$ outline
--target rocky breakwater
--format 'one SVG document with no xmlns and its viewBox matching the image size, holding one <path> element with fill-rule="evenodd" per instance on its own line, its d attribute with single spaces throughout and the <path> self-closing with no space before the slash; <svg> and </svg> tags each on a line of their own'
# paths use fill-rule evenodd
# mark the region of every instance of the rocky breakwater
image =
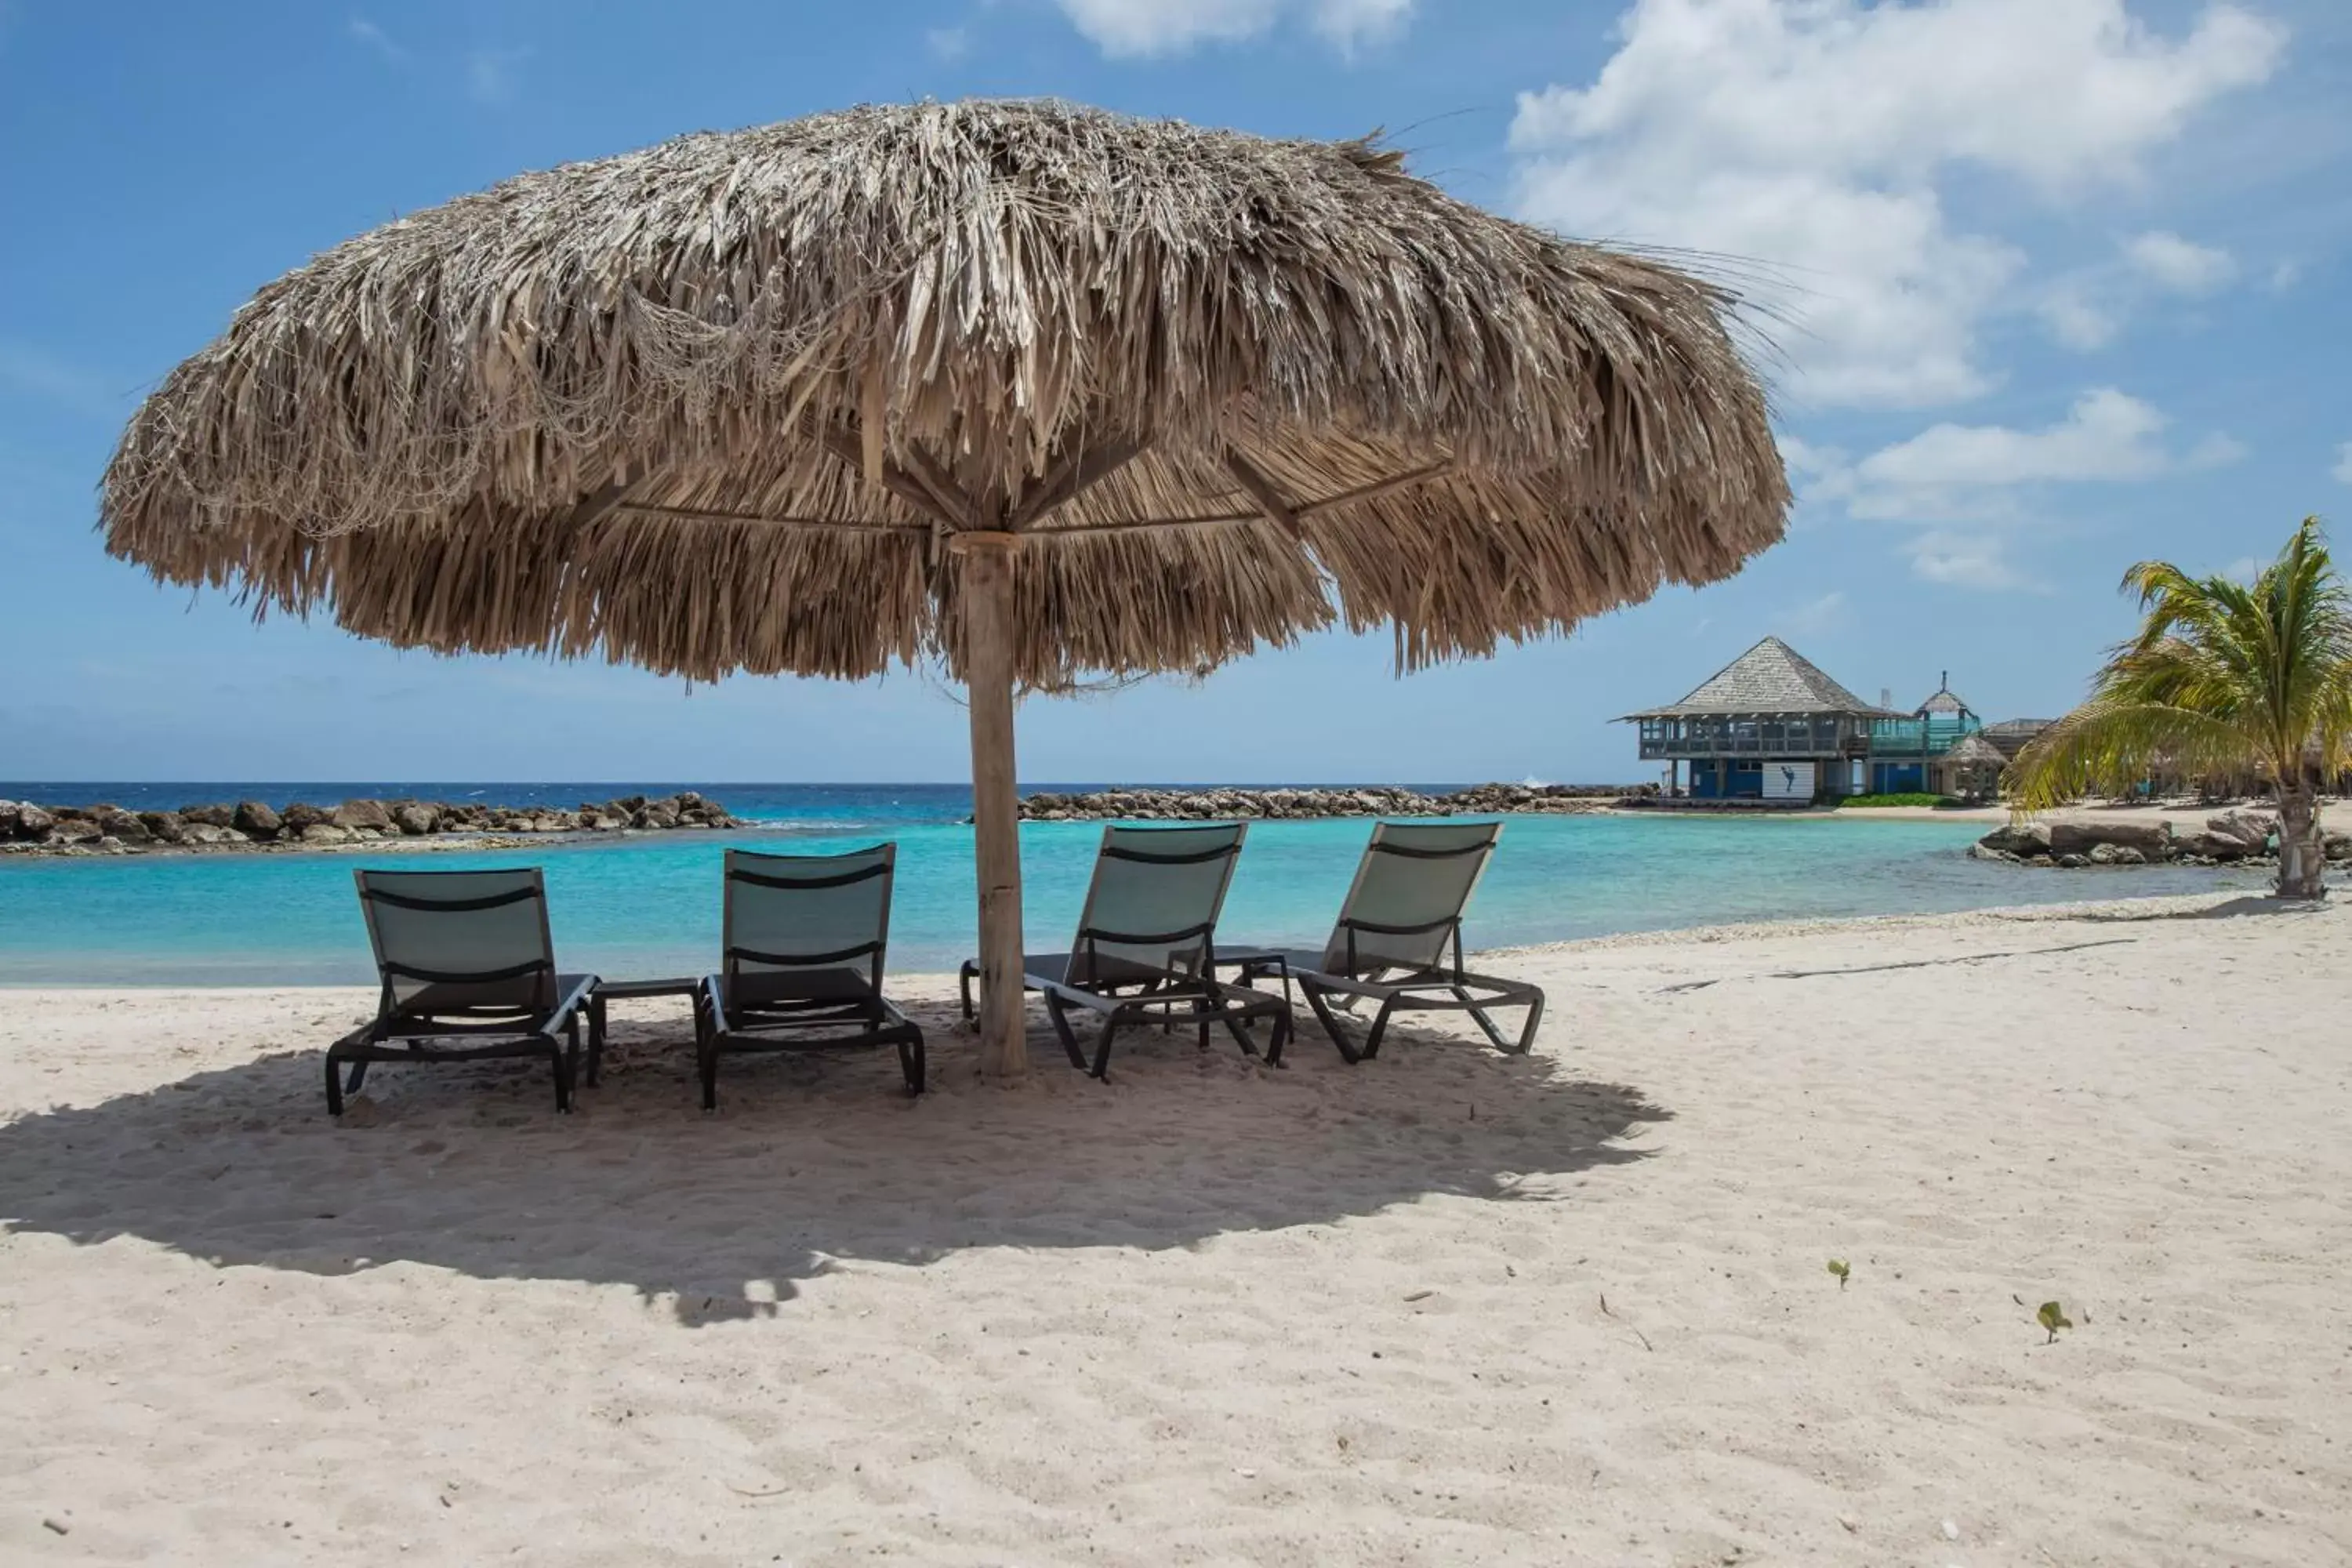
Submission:
<svg viewBox="0 0 2352 1568">
<path fill-rule="evenodd" d="M 2064 868 L 2172 863 L 2206 866 L 2275 862 L 2278 819 L 2274 814 L 2237 808 L 2209 817 L 2201 829 L 2180 833 L 2166 819 L 2060 819 L 2012 822 L 1984 836 L 1969 851 L 1976 858 Z M 2352 861 L 2352 834 L 2330 833 L 2325 838 L 2326 858 L 2332 862 Z"/>
<path fill-rule="evenodd" d="M 1080 794 L 1039 793 L 1021 800 L 1024 820 L 1236 820 L 1516 814 L 1579 814 L 1606 809 L 1627 800 L 1655 796 L 1656 785 L 1543 785 L 1489 784 L 1435 796 L 1395 786 L 1317 788 L 1136 787 Z"/>
<path fill-rule="evenodd" d="M 315 849 L 388 841 L 429 840 L 451 847 L 527 842 L 537 836 L 730 828 L 743 826 L 719 804 L 691 791 L 659 798 L 634 795 L 571 809 L 399 799 L 353 798 L 329 807 L 298 801 L 278 807 L 259 800 L 189 805 L 175 810 L 131 811 L 112 805 L 54 805 L 0 800 L 0 852 L 61 854 L 125 854 L 163 850 L 206 851 Z"/>
</svg>

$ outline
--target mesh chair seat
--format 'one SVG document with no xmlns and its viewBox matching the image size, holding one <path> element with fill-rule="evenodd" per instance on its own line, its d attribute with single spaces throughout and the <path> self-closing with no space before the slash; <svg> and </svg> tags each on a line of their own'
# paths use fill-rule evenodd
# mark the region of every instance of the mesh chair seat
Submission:
<svg viewBox="0 0 2352 1568">
<path fill-rule="evenodd" d="M 1287 1002 L 1214 981 L 1214 930 L 1246 832 L 1245 823 L 1146 827 L 1106 826 L 1072 947 L 1065 953 L 1030 955 L 1024 962 L 1024 988 L 1038 993 L 1071 1064 L 1098 1078 L 1106 1076 L 1113 1038 L 1122 1026 L 1154 1019 L 1171 1026 L 1180 1016 L 1194 1025 L 1204 1048 L 1213 1025 L 1223 1024 L 1246 1055 L 1258 1055 L 1248 1026 L 1263 1019 L 1272 1026 L 1265 1059 L 1277 1066 L 1291 1028 Z M 1069 1019 L 1074 1008 L 1102 1019 L 1093 1053 L 1082 1047 Z M 977 1017 L 972 988 L 981 968 L 967 960 L 959 975 L 966 1020 Z"/>
<path fill-rule="evenodd" d="M 1407 824 L 1377 822 L 1328 942 L 1320 952 L 1234 952 L 1218 956 L 1218 966 L 1236 969 L 1243 983 L 1276 974 L 1297 984 L 1344 1059 L 1351 1064 L 1376 1056 L 1392 1014 L 1402 1010 L 1443 1009 L 1466 1012 L 1496 1047 L 1523 1054 L 1530 1049 L 1541 1020 L 1545 994 L 1530 984 L 1468 971 L 1464 965 L 1461 920 L 1503 831 L 1501 823 Z M 1517 1039 L 1506 1037 L 1488 1011 L 1496 1006 L 1528 1009 Z M 1339 1015 L 1362 1001 L 1376 1006 L 1360 1043 Z"/>
<path fill-rule="evenodd" d="M 559 1111 L 570 1110 L 579 1048 L 579 1012 L 596 983 L 593 975 L 560 973 L 556 968 L 541 873 L 536 868 L 457 871 L 357 870 L 355 882 L 381 982 L 377 1016 L 371 1023 L 331 1046 L 325 1061 L 329 1113 L 341 1115 L 345 1095 L 361 1089 L 371 1064 L 524 1058 L 550 1060 Z"/>
<path fill-rule="evenodd" d="M 730 849 L 725 858 L 722 968 L 701 982 L 696 1003 L 698 1064 L 704 1110 L 715 1111 L 718 1059 L 722 1054 L 897 1047 L 908 1092 L 921 1093 L 926 1075 L 922 1032 L 882 993 L 896 848 L 887 844 L 839 855 L 791 857 Z"/>
</svg>

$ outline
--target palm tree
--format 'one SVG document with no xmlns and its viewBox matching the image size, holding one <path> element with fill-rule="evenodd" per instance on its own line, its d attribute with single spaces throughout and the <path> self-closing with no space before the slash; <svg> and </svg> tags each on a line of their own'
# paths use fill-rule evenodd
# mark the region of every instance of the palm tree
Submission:
<svg viewBox="0 0 2352 1568">
<path fill-rule="evenodd" d="M 2319 520 L 2307 517 L 2276 559 L 2250 585 L 2219 575 L 2196 579 L 2168 562 L 2143 562 L 2126 574 L 2121 591 L 2137 596 L 2146 618 L 2137 636 L 2116 647 L 2094 679 L 2091 700 L 2035 738 L 2011 765 L 2012 805 L 2021 812 L 2041 811 L 2095 790 L 2118 794 L 2144 777 L 2160 755 L 2171 770 L 2189 777 L 2252 772 L 2274 790 L 2280 809 L 2280 897 L 2321 898 L 2325 855 L 2317 812 L 2320 784 L 2352 765 L 2352 593 L 2333 567 Z"/>
</svg>

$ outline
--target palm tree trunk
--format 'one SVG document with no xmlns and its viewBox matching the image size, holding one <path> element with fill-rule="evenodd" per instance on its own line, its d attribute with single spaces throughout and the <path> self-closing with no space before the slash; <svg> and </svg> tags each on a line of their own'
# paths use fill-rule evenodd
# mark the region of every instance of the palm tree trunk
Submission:
<svg viewBox="0 0 2352 1568">
<path fill-rule="evenodd" d="M 2280 865 L 2275 892 L 2282 898 L 2317 900 L 2324 897 L 2325 850 L 2316 795 L 2308 779 L 2298 778 L 2293 785 L 2280 788 Z"/>
</svg>

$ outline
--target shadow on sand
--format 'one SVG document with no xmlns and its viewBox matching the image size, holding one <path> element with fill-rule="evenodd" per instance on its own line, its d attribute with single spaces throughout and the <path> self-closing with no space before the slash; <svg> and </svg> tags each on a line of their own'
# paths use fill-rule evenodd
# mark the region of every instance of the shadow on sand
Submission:
<svg viewBox="0 0 2352 1568">
<path fill-rule="evenodd" d="M 212 1263 L 339 1275 L 408 1261 L 483 1279 L 563 1279 L 626 1287 L 688 1325 L 775 1313 L 802 1280 L 846 1264 L 922 1266 L 964 1248 L 1183 1247 L 1228 1233 L 1332 1224 L 1437 1194 L 1531 1202 L 1557 1198 L 1553 1177 L 1643 1157 L 1622 1141 L 1670 1115 L 1628 1086 L 1576 1079 L 1555 1058 L 1507 1057 L 1463 1039 L 1399 1027 L 1377 1061 L 1347 1068 L 1310 1026 L 1279 1071 L 1245 1062 L 1224 1043 L 1200 1054 L 1186 1036 L 1138 1035 L 1105 1085 L 1069 1074 L 1042 1028 L 1033 1037 L 1034 1081 L 1008 1089 L 979 1079 L 971 1037 L 952 1031 L 944 1009 L 913 1008 L 933 1041 L 933 1091 L 913 1101 L 894 1091 L 898 1068 L 883 1056 L 729 1062 L 717 1117 L 701 1115 L 678 1030 L 617 1027 L 602 1083 L 570 1118 L 553 1114 L 544 1075 L 513 1064 L 379 1069 L 342 1125 L 323 1115 L 315 1051 L 280 1053 L 79 1108 L 29 1114 L 0 1129 L 0 1224 L 86 1245 L 134 1237 Z"/>
</svg>

